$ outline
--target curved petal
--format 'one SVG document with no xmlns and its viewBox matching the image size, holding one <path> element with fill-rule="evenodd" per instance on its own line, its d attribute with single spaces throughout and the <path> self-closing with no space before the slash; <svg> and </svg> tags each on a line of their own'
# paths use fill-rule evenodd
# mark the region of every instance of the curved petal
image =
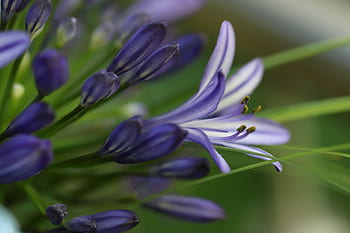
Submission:
<svg viewBox="0 0 350 233">
<path fill-rule="evenodd" d="M 226 108 L 241 101 L 244 97 L 251 94 L 261 81 L 264 69 L 262 59 L 255 59 L 250 62 L 241 68 L 232 76 L 227 80 L 225 92 L 224 96 L 218 108 L 218 111 Z"/>
<path fill-rule="evenodd" d="M 231 171 L 231 169 L 227 163 L 223 158 L 216 150 L 207 136 L 201 130 L 193 128 L 187 128 L 185 129 L 189 132 L 186 138 L 188 141 L 193 142 L 199 144 L 205 148 L 210 154 L 214 161 L 218 167 L 222 172 L 226 173 Z"/>
<path fill-rule="evenodd" d="M 201 81 L 200 88 L 198 94 L 202 92 L 210 82 L 219 70 L 221 70 L 225 77 L 226 77 L 231 67 L 234 55 L 235 49 L 235 38 L 233 29 L 231 23 L 227 21 L 224 21 L 221 26 L 220 31 L 215 48 L 209 60 L 205 70 Z"/>
<path fill-rule="evenodd" d="M 20 31 L 7 31 L 5 32 L 1 32 L 0 35 L 0 68 L 6 65 L 10 62 L 18 57 L 27 49 L 30 44 L 30 40 L 29 36 L 25 33 Z"/>
<path fill-rule="evenodd" d="M 253 154 L 247 153 L 246 154 L 252 157 L 264 160 L 271 160 L 270 156 L 271 157 L 275 157 L 273 155 L 259 148 L 250 146 L 233 143 L 227 142 L 219 142 L 215 144 L 218 144 L 229 147 L 247 151 L 250 151 L 254 153 L 264 154 L 270 157 L 265 157 L 262 155 Z M 278 172 L 281 172 L 283 169 L 282 164 L 278 162 L 274 162 L 272 163 Z"/>
<path fill-rule="evenodd" d="M 215 111 L 222 97 L 224 91 L 225 85 L 225 79 L 222 73 L 218 72 L 217 74 L 210 84 L 208 84 L 206 89 L 197 98 L 193 100 L 191 99 L 179 107 L 165 114 L 150 119 L 145 121 L 145 125 L 148 127 L 159 124 L 169 122 L 177 124 L 194 120 L 206 116 L 212 112 Z"/>
</svg>

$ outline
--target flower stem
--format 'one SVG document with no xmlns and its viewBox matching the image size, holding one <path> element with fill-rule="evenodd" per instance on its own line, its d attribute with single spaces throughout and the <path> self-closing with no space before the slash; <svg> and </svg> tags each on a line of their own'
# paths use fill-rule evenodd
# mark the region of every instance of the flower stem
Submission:
<svg viewBox="0 0 350 233">
<path fill-rule="evenodd" d="M 267 117 L 271 119 L 275 120 L 279 122 L 284 122 L 293 121 L 306 118 L 324 115 L 338 113 L 348 111 L 350 110 L 350 96 L 343 97 L 339 97 L 326 99 L 324 100 L 314 101 L 283 107 L 275 109 L 267 110 L 261 113 L 261 116 Z"/>
<path fill-rule="evenodd" d="M 338 38 L 329 40 L 300 47 L 281 52 L 276 54 L 273 54 L 263 58 L 264 66 L 265 66 L 265 70 L 270 69 L 289 63 L 300 60 L 320 54 L 326 52 L 348 45 L 350 45 L 350 37 L 345 37 L 343 38 Z"/>
<path fill-rule="evenodd" d="M 45 206 L 44 202 L 41 198 L 38 191 L 28 182 L 24 182 L 26 183 L 21 183 L 19 184 L 21 188 L 27 195 L 29 197 L 40 212 L 41 214 L 46 215 L 45 210 Z"/>
<path fill-rule="evenodd" d="M 12 69 L 9 76 L 7 81 L 6 86 L 2 100 L 2 103 L 0 107 L 0 129 L 1 129 L 4 123 L 5 114 L 8 110 L 8 106 L 9 107 L 11 103 L 12 95 L 11 95 L 14 83 L 16 78 L 17 72 L 24 55 L 22 55 L 22 56 L 16 59 L 14 65 L 13 63 Z"/>
</svg>

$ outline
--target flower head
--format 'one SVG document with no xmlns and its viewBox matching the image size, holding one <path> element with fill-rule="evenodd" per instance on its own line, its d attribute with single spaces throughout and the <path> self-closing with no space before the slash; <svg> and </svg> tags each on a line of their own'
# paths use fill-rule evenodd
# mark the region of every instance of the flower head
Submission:
<svg viewBox="0 0 350 233">
<path fill-rule="evenodd" d="M 234 75 L 225 80 L 231 67 L 231 64 L 233 60 L 235 45 L 233 28 L 229 22 L 225 21 L 222 24 L 216 46 L 210 58 L 201 81 L 199 89 L 195 95 L 179 107 L 165 114 L 146 120 L 145 121 L 145 126 L 152 127 L 159 124 L 170 123 L 177 124 L 188 133 L 185 140 L 202 145 L 210 154 L 221 171 L 226 172 L 230 171 L 229 165 L 216 150 L 213 145 L 221 145 L 251 152 L 246 154 L 262 159 L 270 160 L 272 155 L 260 149 L 249 145 L 272 145 L 286 143 L 289 139 L 289 131 L 278 124 L 266 119 L 255 117 L 254 113 L 244 114 L 247 109 L 245 96 L 250 95 L 262 78 L 263 70 L 263 62 L 259 59 L 255 59 L 244 66 Z M 274 162 L 276 169 L 281 172 L 282 168 L 280 163 Z M 256 155 L 257 152 L 262 155 Z"/>
</svg>

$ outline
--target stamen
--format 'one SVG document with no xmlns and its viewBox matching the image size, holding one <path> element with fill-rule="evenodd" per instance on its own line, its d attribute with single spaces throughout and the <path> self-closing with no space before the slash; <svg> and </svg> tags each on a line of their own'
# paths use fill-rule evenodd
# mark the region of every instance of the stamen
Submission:
<svg viewBox="0 0 350 233">
<path fill-rule="evenodd" d="M 253 108 L 252 113 L 254 113 L 254 114 L 260 111 L 261 111 L 262 107 L 260 104 L 259 106 L 257 106 L 254 110 Z"/>
<path fill-rule="evenodd" d="M 242 125 L 240 126 L 236 129 L 236 130 L 240 132 L 242 132 L 248 127 L 246 125 Z"/>
<path fill-rule="evenodd" d="M 249 110 L 248 106 L 246 105 L 244 105 L 242 112 L 242 114 L 244 114 L 248 112 Z"/>
<path fill-rule="evenodd" d="M 246 96 L 242 99 L 241 104 L 247 104 L 250 99 L 250 96 Z"/>
<path fill-rule="evenodd" d="M 248 133 L 252 133 L 252 132 L 256 131 L 256 127 L 251 127 L 246 130 Z"/>
</svg>

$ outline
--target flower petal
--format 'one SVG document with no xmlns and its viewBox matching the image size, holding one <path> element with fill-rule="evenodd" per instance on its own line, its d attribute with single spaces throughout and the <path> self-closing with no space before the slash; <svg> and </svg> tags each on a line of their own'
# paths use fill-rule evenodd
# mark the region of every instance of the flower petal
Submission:
<svg viewBox="0 0 350 233">
<path fill-rule="evenodd" d="M 241 68 L 232 76 L 227 80 L 226 85 L 225 93 L 223 98 L 219 105 L 218 110 L 222 110 L 230 106 L 239 102 L 246 96 L 251 94 L 261 81 L 264 69 L 262 59 L 255 59 L 250 62 Z"/>
<path fill-rule="evenodd" d="M 145 121 L 145 125 L 151 126 L 167 122 L 177 123 L 177 124 L 197 119 L 206 116 L 212 112 L 216 109 L 222 97 L 224 91 L 225 85 L 225 80 L 223 74 L 219 71 L 210 84 L 208 84 L 206 89 L 197 98 L 189 100 L 179 107 L 167 113 L 150 119 Z"/>
<path fill-rule="evenodd" d="M 217 41 L 216 46 L 209 60 L 203 75 L 202 80 L 200 86 L 199 93 L 201 93 L 211 81 L 218 71 L 221 70 L 225 77 L 226 77 L 231 67 L 234 55 L 235 49 L 235 41 L 234 32 L 231 23 L 227 21 L 224 21 L 221 26 L 220 32 Z"/>
<path fill-rule="evenodd" d="M 201 145 L 209 152 L 213 159 L 216 164 L 220 170 L 221 171 L 225 173 L 231 171 L 231 169 L 227 163 L 223 158 L 216 150 L 209 139 L 204 132 L 200 130 L 195 128 L 185 128 L 188 132 L 188 134 L 186 138 L 188 141 L 196 143 Z"/>
<path fill-rule="evenodd" d="M 264 154 L 270 157 L 264 157 L 263 155 L 259 155 L 247 153 L 246 154 L 252 157 L 261 159 L 266 160 L 271 160 L 270 156 L 271 157 L 275 157 L 273 155 L 259 148 L 255 147 L 248 146 L 246 145 L 238 144 L 230 142 L 218 142 L 217 144 L 223 145 L 224 146 L 238 149 L 248 151 L 250 151 L 254 153 Z M 278 162 L 274 162 L 271 164 L 273 164 L 278 172 L 281 172 L 283 169 L 282 165 Z"/>
<path fill-rule="evenodd" d="M 26 33 L 19 31 L 9 31 L 5 32 L 1 32 L 0 35 L 0 68 L 6 65 L 13 60 L 22 54 L 28 47 L 30 43 L 30 39 Z"/>
</svg>

